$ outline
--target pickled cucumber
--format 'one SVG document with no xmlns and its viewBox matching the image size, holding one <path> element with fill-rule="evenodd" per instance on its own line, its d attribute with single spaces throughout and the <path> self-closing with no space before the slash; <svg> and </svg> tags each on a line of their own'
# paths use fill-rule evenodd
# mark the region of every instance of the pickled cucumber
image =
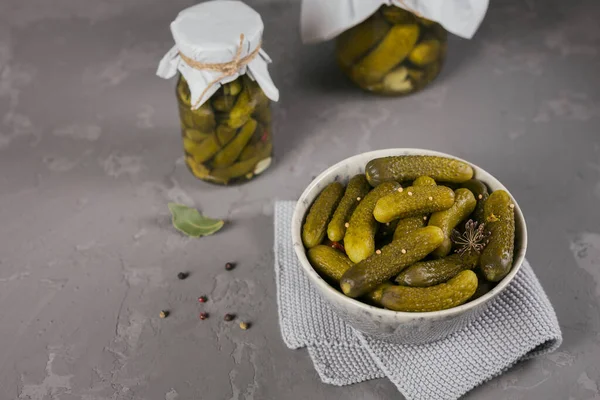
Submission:
<svg viewBox="0 0 600 400">
<path fill-rule="evenodd" d="M 188 167 L 191 173 L 196 177 L 200 179 L 210 179 L 210 170 L 202 164 L 197 163 L 192 156 L 186 154 L 185 160 Z"/>
<path fill-rule="evenodd" d="M 455 198 L 455 194 L 450 188 L 443 186 L 412 186 L 385 196 L 378 200 L 374 209 L 373 214 L 376 220 L 382 223 L 389 222 L 397 218 L 405 218 L 427 214 L 448 209 L 454 204 Z"/>
<path fill-rule="evenodd" d="M 428 287 L 419 287 L 397 286 L 389 287 L 384 290 L 381 300 L 382 305 L 390 310 L 409 312 L 426 312 L 442 310 L 458 306 L 464 303 L 472 297 L 476 290 L 478 283 L 476 274 L 470 270 L 464 270 L 448 281 L 448 282 Z"/>
<path fill-rule="evenodd" d="M 464 162 L 458 160 L 436 156 L 417 156 L 407 155 L 405 156 L 396 156 L 379 158 L 371 160 L 366 166 L 365 171 L 368 181 L 372 186 L 376 186 L 385 181 L 397 181 L 412 180 L 424 175 L 428 176 L 439 182 L 452 182 L 461 183 L 472 178 L 473 174 L 473 170 L 471 166 Z"/>
<path fill-rule="evenodd" d="M 339 282 L 342 276 L 353 264 L 347 256 L 341 252 L 332 248 L 333 247 L 322 245 L 317 245 L 308 250 L 307 254 L 309 261 L 315 270 L 322 276 L 330 281 L 337 283 Z"/>
<path fill-rule="evenodd" d="M 424 67 L 424 74 L 423 79 L 421 83 L 422 84 L 424 85 L 434 80 L 439 74 L 441 70 L 442 64 L 439 62 L 435 62 L 429 64 Z"/>
<path fill-rule="evenodd" d="M 418 17 L 418 22 L 425 26 L 430 26 L 437 25 L 437 23 L 428 19 L 422 17 Z"/>
<path fill-rule="evenodd" d="M 259 142 L 270 142 L 270 134 L 269 130 L 265 124 L 261 123 L 257 120 L 258 124 L 253 136 L 252 137 L 249 143 L 251 144 L 255 144 Z"/>
<path fill-rule="evenodd" d="M 242 152 L 238 160 L 240 161 L 244 161 L 254 157 L 258 154 L 265 154 L 265 157 L 271 155 L 272 151 L 272 143 L 268 142 L 258 142 L 258 143 L 247 145 Z"/>
<path fill-rule="evenodd" d="M 475 253 L 462 256 L 458 254 L 454 254 L 443 258 L 418 262 L 410 266 L 399 274 L 395 280 L 400 285 L 416 287 L 426 287 L 436 285 L 447 281 L 455 276 L 460 272 L 467 269 L 473 269 L 477 264 L 479 255 Z"/>
<path fill-rule="evenodd" d="M 412 186 L 435 186 L 437 185 L 436 181 L 432 178 L 428 176 L 421 176 L 414 180 Z"/>
<path fill-rule="evenodd" d="M 221 148 L 217 138 L 216 134 L 212 134 L 207 138 L 200 143 L 184 138 L 183 142 L 186 153 L 191 155 L 197 163 L 202 163 L 208 160 L 214 156 Z"/>
<path fill-rule="evenodd" d="M 477 204 L 473 213 L 473 219 L 480 223 L 484 223 L 484 206 L 485 202 L 489 196 L 487 185 L 481 181 L 477 179 L 472 179 L 463 183 L 461 186 L 465 188 L 470 190 L 474 195 L 477 201 Z"/>
<path fill-rule="evenodd" d="M 257 121 L 251 118 L 239 131 L 235 137 L 218 153 L 215 156 L 213 160 L 213 166 L 217 168 L 223 168 L 232 165 L 240 155 L 242 151 L 253 135 L 257 126 Z"/>
<path fill-rule="evenodd" d="M 184 129 L 183 132 L 184 137 L 196 142 L 200 142 L 209 137 L 213 132 L 207 133 L 209 132 L 203 132 L 199 130 L 195 129 Z M 185 143 L 184 146 L 185 148 Z"/>
<path fill-rule="evenodd" d="M 355 265 L 345 272 L 340 281 L 340 286 L 343 292 L 350 297 L 358 297 L 373 290 L 380 284 L 399 274 L 404 268 L 422 259 L 441 244 L 444 237 L 441 229 L 434 227 L 423 227 L 381 248 L 380 254 L 376 253 Z"/>
<path fill-rule="evenodd" d="M 436 257 L 443 257 L 449 254 L 452 248 L 452 241 L 450 236 L 453 230 L 457 225 L 471 214 L 475 208 L 476 202 L 474 195 L 470 190 L 463 188 L 455 190 L 455 200 L 453 205 L 448 209 L 443 211 L 439 211 L 432 214 L 429 220 L 429 226 L 437 226 L 441 228 L 445 235 L 444 242 L 431 254 Z"/>
<path fill-rule="evenodd" d="M 394 6 L 390 6 L 384 5 L 381 9 L 382 14 L 387 21 L 393 24 L 410 24 L 415 22 L 415 15 L 399 7 Z"/>
<path fill-rule="evenodd" d="M 427 214 L 404 218 L 398 221 L 395 230 L 393 238 L 395 240 L 419 228 L 426 226 L 428 218 Z M 421 176 L 413 181 L 412 186 L 437 186 L 435 180 L 430 177 L 426 176 Z"/>
<path fill-rule="evenodd" d="M 180 103 L 179 109 L 180 121 L 182 128 L 195 128 L 193 119 L 191 113 L 189 109 L 189 106 L 181 105 Z"/>
<path fill-rule="evenodd" d="M 271 123 L 272 115 L 269 107 L 267 106 L 263 106 L 265 107 L 260 107 L 255 109 L 255 112 L 251 115 L 258 121 L 262 124 L 266 125 L 270 125 Z"/>
<path fill-rule="evenodd" d="M 381 303 L 381 299 L 383 295 L 383 293 L 388 287 L 395 286 L 390 282 L 384 282 L 378 286 L 372 291 L 363 296 L 368 303 L 375 305 L 379 307 L 383 307 Z"/>
<path fill-rule="evenodd" d="M 226 121 L 228 126 L 235 129 L 239 128 L 247 122 L 250 118 L 255 109 L 256 101 L 250 94 L 249 90 L 242 90 L 238 96 L 234 106 L 229 112 L 229 115 Z"/>
<path fill-rule="evenodd" d="M 350 74 L 355 81 L 370 85 L 381 81 L 385 75 L 406 58 L 415 45 L 419 36 L 419 24 L 408 24 L 406 25 L 396 25 L 392 26 L 386 35 L 377 45 L 372 51 L 354 65 L 350 71 Z"/>
<path fill-rule="evenodd" d="M 307 254 L 309 261 L 315 270 L 325 279 L 332 283 L 337 285 L 343 275 L 353 264 L 345 254 L 329 246 L 322 245 L 318 245 L 308 250 Z M 370 303 L 376 305 L 381 306 L 380 302 L 383 292 L 387 287 L 392 286 L 392 282 L 387 282 L 378 286 L 372 292 L 365 294 L 365 299 Z"/>
<path fill-rule="evenodd" d="M 346 74 L 360 87 L 368 91 L 385 95 L 407 95 L 423 88 L 438 75 L 445 58 L 447 39 L 447 32 L 437 23 L 418 17 L 403 8 L 392 5 L 383 5 L 369 19 L 355 26 L 338 36 L 336 51 L 338 62 Z M 375 29 L 376 22 L 383 29 Z M 382 35 L 381 31 L 388 32 Z"/>
<path fill-rule="evenodd" d="M 258 83 L 247 75 L 245 75 L 241 78 L 243 78 L 244 84 L 246 88 L 249 92 L 251 97 L 254 101 L 254 108 L 255 110 L 267 108 L 268 109 L 270 102 L 269 98 L 265 94 Z"/>
<path fill-rule="evenodd" d="M 440 56 L 441 46 L 439 41 L 434 39 L 430 39 L 428 40 L 424 40 L 419 43 L 415 47 L 411 52 L 408 58 L 413 64 L 419 66 L 423 66 L 431 63 L 437 60 Z"/>
<path fill-rule="evenodd" d="M 236 131 L 236 130 L 225 125 L 219 125 L 216 130 L 216 137 L 218 142 L 221 147 L 226 145 L 231 140 L 235 137 Z"/>
<path fill-rule="evenodd" d="M 333 241 L 341 241 L 344 237 L 346 230 L 345 224 L 349 221 L 350 216 L 358 204 L 366 195 L 370 191 L 370 186 L 368 183 L 364 174 L 359 174 L 350 179 L 343 197 L 335 211 L 327 229 L 328 238 Z"/>
<path fill-rule="evenodd" d="M 225 95 L 237 96 L 241 91 L 242 89 L 242 85 L 240 81 L 240 78 L 238 78 L 233 81 L 223 85 L 222 88 Z"/>
<path fill-rule="evenodd" d="M 377 229 L 377 222 L 373 216 L 373 210 L 377 202 L 381 197 L 393 192 L 400 186 L 395 182 L 386 182 L 372 190 L 361 200 L 350 217 L 349 224 L 344 237 L 344 243 L 347 255 L 355 263 L 364 260 L 375 252 L 375 236 Z"/>
<path fill-rule="evenodd" d="M 210 173 L 216 180 L 224 183 L 228 183 L 231 180 L 236 178 L 243 177 L 251 178 L 254 174 L 258 174 L 260 172 L 256 172 L 256 168 L 258 168 L 258 164 L 262 159 L 258 157 L 254 157 L 244 161 L 240 161 L 226 167 L 213 169 Z M 263 167 L 261 171 L 265 169 L 267 167 Z"/>
<path fill-rule="evenodd" d="M 419 83 L 421 82 L 424 76 L 424 71 L 420 70 L 413 69 L 409 69 L 408 71 L 408 75 L 414 84 Z"/>
<path fill-rule="evenodd" d="M 484 210 L 485 223 L 487 228 L 490 232 L 489 242 L 483 251 L 480 259 L 479 266 L 486 279 L 493 282 L 499 281 L 507 275 L 512 268 L 515 236 L 515 228 L 514 205 L 510 196 L 505 190 L 496 190 L 489 197 L 485 203 Z"/>
<path fill-rule="evenodd" d="M 213 131 L 216 125 L 216 121 L 214 113 L 209 103 L 205 103 L 197 109 L 193 110 L 188 110 L 187 112 L 191 117 L 193 123 L 193 127 L 200 130 L 205 132 L 209 132 Z"/>
<path fill-rule="evenodd" d="M 414 231 L 427 225 L 426 217 L 420 215 L 418 216 L 405 218 L 399 220 L 394 231 L 393 240 L 397 240 Z"/>
<path fill-rule="evenodd" d="M 302 232 L 302 239 L 305 247 L 310 248 L 315 246 L 321 243 L 325 236 L 328 224 L 332 216 L 344 193 L 344 188 L 342 184 L 338 182 L 333 182 L 323 189 L 312 205 L 307 215 Z"/>
<path fill-rule="evenodd" d="M 375 14 L 368 19 L 355 27 L 344 32 L 338 36 L 336 44 L 336 52 L 338 61 L 343 68 L 348 68 L 356 61 L 381 41 L 389 30 L 390 26 L 380 15 Z"/>
<path fill-rule="evenodd" d="M 211 98 L 212 107 L 216 110 L 220 112 L 228 112 L 234 107 L 236 100 L 236 96 L 226 95 L 213 95 L 212 100 Z"/>
<path fill-rule="evenodd" d="M 188 107 L 185 108 L 188 109 L 191 107 L 191 95 L 188 84 L 183 75 L 179 75 L 179 76 L 176 88 L 176 94 L 178 99 L 180 103 L 184 103 L 182 104 Z"/>
</svg>

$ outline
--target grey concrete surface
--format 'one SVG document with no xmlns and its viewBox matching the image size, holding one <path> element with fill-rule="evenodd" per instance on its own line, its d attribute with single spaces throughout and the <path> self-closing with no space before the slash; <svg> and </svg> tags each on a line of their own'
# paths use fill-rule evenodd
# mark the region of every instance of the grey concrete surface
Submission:
<svg viewBox="0 0 600 400">
<path fill-rule="evenodd" d="M 285 348 L 278 329 L 273 270 L 272 206 L 274 199 L 296 199 L 313 176 L 331 164 L 361 151 L 389 147 L 424 147 L 455 154 L 490 170 L 511 189 L 525 212 L 531 236 L 528 257 L 553 302 L 564 333 L 564 344 L 556 354 L 521 364 L 465 396 L 470 399 L 600 399 L 600 78 L 600 4 L 596 1 L 495 1 L 474 40 L 451 39 L 448 62 L 440 78 L 425 92 L 406 98 L 377 98 L 355 89 L 336 71 L 331 43 L 302 47 L 298 33 L 299 1 L 259 0 L 249 2 L 265 17 L 265 48 L 273 58 L 272 74 L 281 91 L 281 102 L 274 107 L 277 163 L 262 177 L 246 185 L 223 189 L 194 180 L 183 164 L 173 83 L 153 76 L 158 60 L 172 44 L 168 25 L 179 10 L 193 4 L 188 0 L 1 0 L 0 15 L 0 399 L 64 400 L 311 399 L 395 399 L 400 397 L 392 384 L 383 379 L 341 388 L 321 384 L 305 351 Z M 170 225 L 167 204 L 170 200 L 194 205 L 208 215 L 229 219 L 230 225 L 213 237 L 192 240 L 181 236 Z M 229 311 L 254 324 L 247 332 L 221 318 Z M 176 273 L 185 270 L 192 272 L 186 281 L 177 281 Z M 227 260 L 239 263 L 233 272 L 222 269 Z M 211 299 L 201 308 L 196 299 L 204 293 Z M 202 308 L 212 314 L 205 322 L 197 318 Z M 157 318 L 161 309 L 172 310 L 167 320 Z"/>
</svg>

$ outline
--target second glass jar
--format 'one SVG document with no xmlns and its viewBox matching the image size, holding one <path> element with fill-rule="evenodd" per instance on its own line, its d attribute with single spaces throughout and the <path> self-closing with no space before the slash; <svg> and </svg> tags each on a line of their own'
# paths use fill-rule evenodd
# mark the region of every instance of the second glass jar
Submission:
<svg viewBox="0 0 600 400">
<path fill-rule="evenodd" d="M 186 164 L 193 175 L 202 180 L 213 183 L 225 185 L 246 181 L 263 172 L 271 163 L 272 150 L 270 101 L 256 82 L 244 75 L 229 83 L 222 85 L 212 97 L 196 110 L 191 110 L 190 90 L 184 78 L 180 75 L 177 85 L 177 94 Z"/>
<path fill-rule="evenodd" d="M 399 7 L 384 5 L 373 15 L 363 22 L 351 28 L 338 36 L 336 43 L 336 57 L 341 68 L 356 85 L 370 92 L 386 95 L 405 95 L 416 92 L 426 86 L 438 76 L 445 59 L 447 44 L 447 31 L 437 23 L 417 16 Z"/>
</svg>

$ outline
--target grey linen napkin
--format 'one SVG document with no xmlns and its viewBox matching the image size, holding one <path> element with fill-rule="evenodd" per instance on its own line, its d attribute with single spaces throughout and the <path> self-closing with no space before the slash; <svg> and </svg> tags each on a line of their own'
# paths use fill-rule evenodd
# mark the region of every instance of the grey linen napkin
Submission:
<svg viewBox="0 0 600 400">
<path fill-rule="evenodd" d="M 280 327 L 284 341 L 288 347 L 294 349 L 306 347 L 322 382 L 340 386 L 383 377 L 390 379 L 407 400 L 436 399 L 456 399 L 475 387 L 502 373 L 520 361 L 549 353 L 557 349 L 563 340 L 554 310 L 529 264 L 525 262 L 517 275 L 503 293 L 499 294 L 481 317 L 460 331 L 442 340 L 423 345 L 404 345 L 392 344 L 375 339 L 356 331 L 338 318 L 312 286 L 302 270 L 293 249 L 291 234 L 291 222 L 295 201 L 278 201 L 275 205 L 275 266 Z"/>
</svg>

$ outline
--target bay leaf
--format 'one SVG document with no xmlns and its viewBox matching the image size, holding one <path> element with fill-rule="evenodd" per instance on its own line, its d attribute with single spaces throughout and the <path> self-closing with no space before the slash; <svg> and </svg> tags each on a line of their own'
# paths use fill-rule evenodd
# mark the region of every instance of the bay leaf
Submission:
<svg viewBox="0 0 600 400">
<path fill-rule="evenodd" d="M 214 219 L 206 217 L 201 214 L 196 209 L 183 205 L 169 202 L 168 207 L 171 212 L 173 226 L 178 230 L 184 234 L 193 237 L 198 237 L 212 235 L 221 229 L 224 224 L 223 220 Z"/>
</svg>

